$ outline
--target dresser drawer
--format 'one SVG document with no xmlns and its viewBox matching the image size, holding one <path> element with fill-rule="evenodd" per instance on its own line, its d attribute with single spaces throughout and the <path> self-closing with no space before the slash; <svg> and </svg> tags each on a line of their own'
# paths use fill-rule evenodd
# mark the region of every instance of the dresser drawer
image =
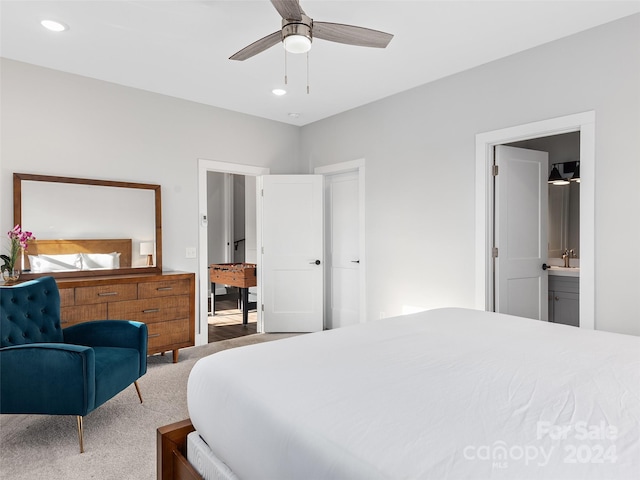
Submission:
<svg viewBox="0 0 640 480">
<path fill-rule="evenodd" d="M 141 321 L 146 323 L 161 322 L 189 317 L 190 310 L 189 299 L 189 295 L 176 296 L 117 302 L 110 303 L 108 307 L 108 319 L 117 319 Z"/>
<path fill-rule="evenodd" d="M 120 284 L 99 286 L 83 287 L 79 287 L 75 288 L 75 305 L 81 305 L 101 303 L 118 302 L 137 298 L 137 284 L 134 283 L 130 284 Z"/>
<path fill-rule="evenodd" d="M 75 302 L 75 294 L 74 296 L 75 289 L 71 288 L 64 289 L 59 289 L 60 296 L 61 308 L 74 306 Z"/>
<path fill-rule="evenodd" d="M 167 322 L 150 324 L 148 326 L 148 351 L 156 350 L 160 347 L 186 343 L 190 342 L 190 333 L 189 318 Z"/>
<path fill-rule="evenodd" d="M 158 282 L 147 282 L 138 284 L 138 298 L 141 299 L 180 295 L 188 295 L 190 292 L 190 281 L 186 279 L 184 280 L 170 280 Z"/>
<path fill-rule="evenodd" d="M 61 324 L 63 328 L 65 328 L 74 324 L 81 323 L 86 321 L 103 320 L 107 319 L 107 304 L 99 304 L 76 306 L 61 307 Z"/>
</svg>

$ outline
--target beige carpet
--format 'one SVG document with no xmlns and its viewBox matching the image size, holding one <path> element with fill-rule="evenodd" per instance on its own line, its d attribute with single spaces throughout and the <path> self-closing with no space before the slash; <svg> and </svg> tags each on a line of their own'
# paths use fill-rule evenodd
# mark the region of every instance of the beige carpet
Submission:
<svg viewBox="0 0 640 480">
<path fill-rule="evenodd" d="M 130 387 L 85 417 L 84 422 L 84 435 L 85 453 L 79 453 L 75 416 L 0 415 L 0 478 L 4 480 L 81 480 L 93 479 L 100 480 L 151 480 L 156 478 L 156 429 L 160 426 L 187 418 L 186 388 L 189 372 L 198 359 L 225 349 L 288 337 L 292 334 L 256 334 L 181 350 L 179 363 L 171 364 L 171 355 L 149 357 L 147 374 L 139 380 L 144 403 L 140 405 L 134 386 Z"/>
</svg>

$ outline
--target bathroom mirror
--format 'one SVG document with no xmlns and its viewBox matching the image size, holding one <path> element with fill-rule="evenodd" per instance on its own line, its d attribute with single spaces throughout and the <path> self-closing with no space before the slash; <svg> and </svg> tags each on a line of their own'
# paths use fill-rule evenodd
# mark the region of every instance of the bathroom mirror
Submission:
<svg viewBox="0 0 640 480">
<path fill-rule="evenodd" d="M 14 199 L 14 224 L 20 224 L 24 230 L 32 231 L 37 240 L 30 243 L 22 261 L 23 279 L 45 275 L 57 277 L 76 277 L 114 275 L 134 273 L 160 273 L 162 269 L 161 191 L 160 185 L 103 180 L 13 173 Z"/>
<path fill-rule="evenodd" d="M 565 250 L 573 250 L 576 259 L 580 257 L 580 183 L 573 182 L 568 185 L 549 185 L 549 200 L 548 207 L 549 211 L 548 224 L 548 258 L 561 258 Z"/>
</svg>

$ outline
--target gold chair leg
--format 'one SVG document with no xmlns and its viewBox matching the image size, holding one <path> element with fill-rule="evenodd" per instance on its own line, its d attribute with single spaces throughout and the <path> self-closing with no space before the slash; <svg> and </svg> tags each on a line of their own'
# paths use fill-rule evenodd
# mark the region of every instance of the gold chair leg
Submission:
<svg viewBox="0 0 640 480">
<path fill-rule="evenodd" d="M 77 426 L 79 441 L 80 449 L 80 453 L 84 453 L 83 438 L 83 417 L 81 416 L 77 416 Z"/>
<path fill-rule="evenodd" d="M 138 396 L 140 400 L 140 403 L 143 403 L 143 399 L 142 398 L 140 389 L 138 384 L 137 381 L 134 381 L 134 385 L 136 389 Z"/>
</svg>

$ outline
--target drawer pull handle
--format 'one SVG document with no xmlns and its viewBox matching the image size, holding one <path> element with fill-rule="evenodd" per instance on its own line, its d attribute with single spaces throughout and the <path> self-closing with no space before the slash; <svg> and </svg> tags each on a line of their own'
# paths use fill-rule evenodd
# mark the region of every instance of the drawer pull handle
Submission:
<svg viewBox="0 0 640 480">
<path fill-rule="evenodd" d="M 101 292 L 103 293 L 98 293 L 98 296 L 114 296 L 118 295 L 118 292 Z"/>
<path fill-rule="evenodd" d="M 143 313 L 152 313 L 159 312 L 160 310 L 159 308 L 155 308 L 153 309 L 149 309 L 143 310 Z"/>
<path fill-rule="evenodd" d="M 169 291 L 173 289 L 173 287 L 161 287 L 157 288 L 157 291 Z"/>
<path fill-rule="evenodd" d="M 150 338 L 158 337 L 162 334 L 156 333 L 158 334 L 150 334 L 149 333 L 148 338 Z"/>
</svg>

